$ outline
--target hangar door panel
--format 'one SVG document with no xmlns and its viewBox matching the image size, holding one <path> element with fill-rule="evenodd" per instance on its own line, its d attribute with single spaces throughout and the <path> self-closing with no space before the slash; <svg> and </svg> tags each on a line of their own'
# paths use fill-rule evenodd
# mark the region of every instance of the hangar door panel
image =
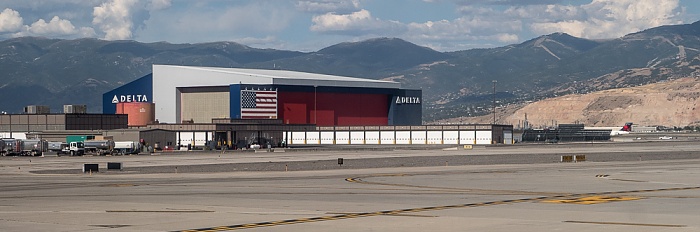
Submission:
<svg viewBox="0 0 700 232">
<path fill-rule="evenodd" d="M 396 144 L 410 144 L 411 142 L 411 131 L 396 131 L 396 137 L 395 135 Z"/>
<path fill-rule="evenodd" d="M 181 100 L 180 108 L 181 116 L 181 120 L 186 121 L 192 120 L 196 123 L 211 123 L 213 118 L 230 118 L 230 105 L 229 103 L 230 97 L 230 92 L 184 92 L 180 94 Z"/>
<path fill-rule="evenodd" d="M 459 135 L 460 143 L 458 144 L 476 144 L 475 139 L 475 131 L 459 131 Z"/>
<path fill-rule="evenodd" d="M 321 139 L 321 144 L 334 144 L 334 136 L 335 132 L 333 131 L 322 131 L 321 133 L 320 131 Z"/>
<path fill-rule="evenodd" d="M 459 142 L 458 138 L 459 134 L 459 132 L 457 131 L 444 131 L 443 134 L 444 134 L 443 141 L 444 144 L 458 144 Z"/>
<path fill-rule="evenodd" d="M 365 140 L 364 133 L 363 131 L 352 131 L 350 132 L 351 140 L 350 144 L 364 144 Z"/>
<path fill-rule="evenodd" d="M 306 132 L 306 144 L 320 144 L 320 132 L 318 131 L 310 131 Z"/>
<path fill-rule="evenodd" d="M 335 112 L 332 110 L 313 110 L 312 108 L 309 115 L 311 119 L 310 123 L 312 124 L 323 125 L 335 125 Z"/>
<path fill-rule="evenodd" d="M 504 144 L 513 144 L 513 135 L 512 131 L 504 131 Z"/>
<path fill-rule="evenodd" d="M 426 144 L 427 140 L 426 139 L 426 131 L 411 131 L 411 144 Z"/>
<path fill-rule="evenodd" d="M 350 131 L 336 131 L 336 144 L 350 144 Z"/>
<path fill-rule="evenodd" d="M 395 142 L 394 131 L 380 131 L 381 140 L 380 143 L 383 144 L 395 144 Z"/>
<path fill-rule="evenodd" d="M 490 131 L 477 131 L 476 134 L 476 144 L 491 144 L 492 142 L 492 132 Z"/>
<path fill-rule="evenodd" d="M 306 138 L 306 133 L 304 132 L 293 132 L 292 131 L 291 136 L 290 144 L 305 144 Z"/>
<path fill-rule="evenodd" d="M 430 144 L 442 144 L 444 143 L 443 139 L 443 132 L 441 131 L 428 131 L 427 134 L 427 143 Z"/>
<path fill-rule="evenodd" d="M 378 131 L 366 131 L 365 134 L 365 144 L 379 144 L 380 140 L 379 142 L 380 132 Z"/>
<path fill-rule="evenodd" d="M 283 113 L 284 117 L 284 122 L 282 123 L 289 124 L 306 124 L 307 122 L 306 108 L 306 104 L 296 103 L 284 103 L 282 106 Z"/>
</svg>

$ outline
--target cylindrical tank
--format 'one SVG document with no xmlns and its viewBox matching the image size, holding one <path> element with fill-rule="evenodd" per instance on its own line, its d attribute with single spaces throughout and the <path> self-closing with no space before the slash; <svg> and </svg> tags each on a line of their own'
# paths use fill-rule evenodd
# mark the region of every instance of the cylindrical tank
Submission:
<svg viewBox="0 0 700 232">
<path fill-rule="evenodd" d="M 41 155 L 48 150 L 48 142 L 45 140 L 31 139 L 27 139 L 29 140 L 23 140 L 22 143 L 22 150 L 23 154 L 28 155 Z"/>
<path fill-rule="evenodd" d="M 85 148 L 95 148 L 101 150 L 110 150 L 114 148 L 114 141 L 108 140 L 85 140 L 84 143 Z"/>
<path fill-rule="evenodd" d="M 145 126 L 149 123 L 155 121 L 155 107 L 154 103 L 142 102 L 122 102 L 117 104 L 116 114 L 128 114 L 128 126 Z"/>
</svg>

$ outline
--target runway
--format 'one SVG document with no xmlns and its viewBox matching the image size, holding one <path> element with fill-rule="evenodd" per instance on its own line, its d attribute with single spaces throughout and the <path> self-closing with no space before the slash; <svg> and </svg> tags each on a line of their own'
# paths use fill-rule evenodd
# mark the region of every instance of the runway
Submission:
<svg viewBox="0 0 700 232">
<path fill-rule="evenodd" d="M 583 144 L 555 146 L 488 147 L 482 149 L 449 151 L 437 150 L 334 152 L 241 153 L 231 154 L 197 153 L 170 155 L 110 157 L 3 157 L 0 161 L 0 231 L 7 231 L 359 231 L 698 231 L 697 209 L 700 205 L 700 161 L 696 156 L 700 146 L 689 143 L 648 143 L 631 146 L 607 145 L 592 146 Z M 269 162 L 306 164 L 316 167 L 305 170 L 229 170 L 185 172 L 155 172 L 141 171 L 151 168 L 163 170 L 194 165 L 206 170 L 211 165 L 250 165 Z M 72 170 L 84 162 L 122 162 L 133 170 L 106 171 L 90 174 L 49 174 L 58 170 Z M 543 157 L 554 157 L 571 152 L 597 158 L 580 163 L 561 163 Z M 479 164 L 443 163 L 447 157 L 485 159 Z M 410 157 L 421 160 L 436 160 L 432 165 L 401 166 Z M 509 163 L 503 162 L 518 156 L 533 158 L 531 163 Z M 340 155 L 357 167 L 338 166 L 335 161 Z M 620 160 L 613 157 L 643 157 L 643 159 Z M 622 151 L 609 152 L 607 160 L 602 157 L 611 147 Z M 387 161 L 387 165 L 362 166 Z M 668 156 L 684 156 L 676 160 Z"/>
</svg>

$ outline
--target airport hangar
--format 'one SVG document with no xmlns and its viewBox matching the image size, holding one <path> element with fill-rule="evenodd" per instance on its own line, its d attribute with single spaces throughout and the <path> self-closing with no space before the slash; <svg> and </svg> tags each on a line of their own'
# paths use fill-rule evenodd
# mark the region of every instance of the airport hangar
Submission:
<svg viewBox="0 0 700 232">
<path fill-rule="evenodd" d="M 422 125 L 422 90 L 404 88 L 397 82 L 280 70 L 160 65 L 153 65 L 153 72 L 129 83 L 103 94 L 103 114 L 125 113 L 129 115 L 130 126 L 135 127 L 172 130 L 177 132 L 177 144 L 184 146 L 204 146 L 207 140 L 239 147 L 251 144 L 293 145 L 300 144 L 475 144 L 512 143 L 512 125 L 476 125 L 430 126 Z M 127 105 L 135 105 L 134 110 L 123 111 Z M 133 124 L 131 118 L 142 118 Z"/>
</svg>

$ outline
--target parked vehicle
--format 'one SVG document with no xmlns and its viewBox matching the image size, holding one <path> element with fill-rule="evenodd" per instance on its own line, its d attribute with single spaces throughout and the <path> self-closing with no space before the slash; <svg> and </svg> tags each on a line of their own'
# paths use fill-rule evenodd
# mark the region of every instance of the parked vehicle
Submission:
<svg viewBox="0 0 700 232">
<path fill-rule="evenodd" d="M 80 156 L 84 155 L 85 151 L 84 143 L 82 142 L 70 142 L 66 146 L 62 148 L 61 152 L 58 153 L 60 157 L 60 154 L 70 154 L 70 156 Z"/>
<path fill-rule="evenodd" d="M 21 154 L 22 155 L 41 156 L 43 153 L 48 151 L 48 142 L 45 140 L 32 139 L 28 139 L 26 140 L 21 140 L 21 145 L 22 149 Z"/>
<path fill-rule="evenodd" d="M 114 150 L 115 143 L 111 140 L 85 140 L 87 141 L 83 141 L 85 149 L 85 153 L 90 153 L 94 154 L 103 155 L 111 154 Z"/>
<path fill-rule="evenodd" d="M 48 143 L 44 140 L 30 139 L 29 140 L 23 139 L 19 139 L 7 138 L 1 140 L 2 146 L 0 151 L 0 155 L 7 156 L 16 156 L 27 155 L 40 156 L 47 151 L 48 147 Z"/>
<path fill-rule="evenodd" d="M 118 154 L 124 155 L 129 154 L 138 154 L 141 148 L 140 149 L 140 145 L 138 142 L 130 141 L 116 141 L 118 142 L 114 142 L 114 152 Z"/>
<path fill-rule="evenodd" d="M 1 152 L 3 156 L 10 156 L 19 155 L 19 151 L 21 151 L 21 148 L 18 148 L 18 141 L 22 141 L 12 138 L 5 138 L 1 140 L 4 145 L 2 152 Z"/>
<path fill-rule="evenodd" d="M 5 156 L 6 151 L 5 146 L 6 148 L 6 144 L 4 139 L 0 139 L 0 156 Z"/>
<path fill-rule="evenodd" d="M 67 143 L 63 142 L 48 142 L 48 150 L 52 152 L 56 152 L 58 153 L 62 152 L 65 147 L 67 147 Z"/>
</svg>

